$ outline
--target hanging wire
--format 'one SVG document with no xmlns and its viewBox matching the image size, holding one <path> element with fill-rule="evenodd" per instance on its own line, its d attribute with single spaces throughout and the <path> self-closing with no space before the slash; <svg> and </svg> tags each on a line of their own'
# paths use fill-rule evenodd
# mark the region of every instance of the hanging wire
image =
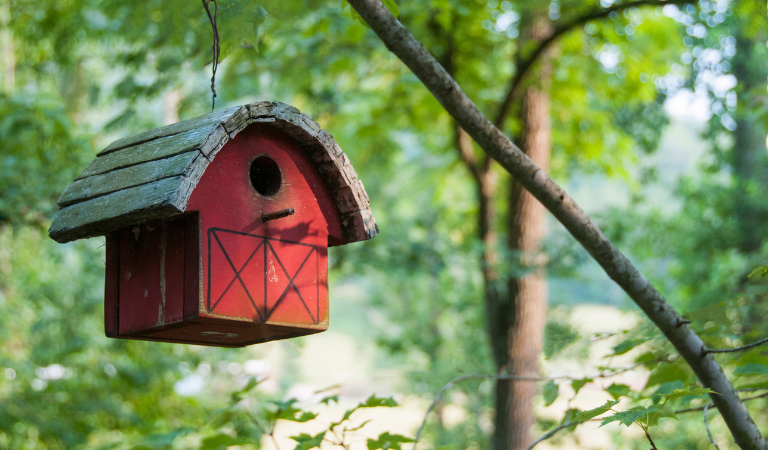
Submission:
<svg viewBox="0 0 768 450">
<path fill-rule="evenodd" d="M 220 52 L 219 35 L 216 21 L 217 17 L 218 5 L 216 0 L 202 0 L 205 9 L 212 27 L 213 33 L 213 37 L 212 54 L 213 52 L 212 69 L 211 87 L 212 97 L 212 112 L 214 111 L 215 105 L 215 99 L 217 96 L 215 88 L 215 78 L 218 65 Z M 209 3 L 214 3 L 214 12 L 211 14 L 209 7 Z"/>
</svg>

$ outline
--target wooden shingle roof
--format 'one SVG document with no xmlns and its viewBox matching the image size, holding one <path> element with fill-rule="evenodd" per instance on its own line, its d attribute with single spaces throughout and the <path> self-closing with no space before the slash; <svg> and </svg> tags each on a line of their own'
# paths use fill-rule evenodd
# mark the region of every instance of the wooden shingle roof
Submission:
<svg viewBox="0 0 768 450">
<path fill-rule="evenodd" d="M 279 102 L 259 102 L 230 108 L 119 139 L 100 152 L 97 157 L 65 190 L 57 202 L 61 208 L 54 218 L 49 231 L 50 238 L 62 243 L 89 237 L 103 235 L 134 224 L 170 217 L 184 212 L 192 192 L 211 161 L 226 143 L 251 123 L 264 123 L 282 130 L 294 139 L 312 160 L 333 196 L 340 213 L 347 243 L 370 239 L 379 233 L 370 210 L 368 196 L 348 158 L 330 134 L 309 117 L 293 107 Z"/>
</svg>

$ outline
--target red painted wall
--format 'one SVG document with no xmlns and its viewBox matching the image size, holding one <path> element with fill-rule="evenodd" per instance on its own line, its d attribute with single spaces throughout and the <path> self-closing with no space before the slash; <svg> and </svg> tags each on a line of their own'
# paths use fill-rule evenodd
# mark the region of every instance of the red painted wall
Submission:
<svg viewBox="0 0 768 450">
<path fill-rule="evenodd" d="M 231 318 L 236 320 L 327 327 L 328 309 L 327 245 L 329 235 L 342 238 L 340 218 L 334 202 L 311 161 L 293 140 L 278 130 L 262 125 L 254 125 L 241 132 L 217 154 L 192 194 L 187 211 L 199 211 L 201 219 L 202 243 L 202 294 L 200 310 L 202 317 Z M 260 195 L 252 185 L 250 177 L 250 162 L 264 154 L 276 162 L 282 174 L 282 183 L 278 192 L 270 196 Z M 261 219 L 262 213 L 270 213 L 290 207 L 296 211 L 294 215 L 265 222 Z"/>
</svg>

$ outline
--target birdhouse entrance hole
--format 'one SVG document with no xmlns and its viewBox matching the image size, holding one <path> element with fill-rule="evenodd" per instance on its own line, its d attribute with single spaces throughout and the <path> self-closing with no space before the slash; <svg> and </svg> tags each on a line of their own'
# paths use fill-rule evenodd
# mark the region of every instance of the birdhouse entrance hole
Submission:
<svg viewBox="0 0 768 450">
<path fill-rule="evenodd" d="M 250 167 L 250 176 L 251 184 L 258 193 L 264 196 L 271 196 L 277 193 L 281 187 L 282 179 L 281 171 L 276 162 L 267 156 L 262 155 L 254 159 Z"/>
</svg>

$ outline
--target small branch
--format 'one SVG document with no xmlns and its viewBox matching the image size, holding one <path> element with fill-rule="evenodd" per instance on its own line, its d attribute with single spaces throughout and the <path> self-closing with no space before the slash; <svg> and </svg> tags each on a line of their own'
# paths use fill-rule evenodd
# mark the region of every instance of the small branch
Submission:
<svg viewBox="0 0 768 450">
<path fill-rule="evenodd" d="M 655 444 L 647 430 L 646 428 L 645 433 L 645 434 L 651 445 L 653 450 L 658 450 L 658 449 Z"/>
<path fill-rule="evenodd" d="M 455 124 L 455 145 L 460 158 L 478 184 L 482 182 L 482 170 L 473 151 L 472 144 L 472 138 L 457 124 Z"/>
<path fill-rule="evenodd" d="M 575 421 L 571 421 L 573 422 L 568 422 L 561 425 L 556 428 L 551 430 L 532 443 L 526 450 L 530 450 L 537 445 L 545 440 L 550 438 L 558 432 L 563 429 L 567 428 L 571 426 L 577 425 L 584 422 Z"/>
<path fill-rule="evenodd" d="M 759 341 L 746 345 L 739 347 L 728 349 L 705 349 L 703 353 L 705 354 L 712 353 L 729 353 L 747 350 L 764 344 L 768 343 L 768 337 Z"/>
<path fill-rule="evenodd" d="M 709 438 L 709 439 L 716 449 L 718 450 L 720 449 L 713 437 L 710 430 L 708 423 L 707 416 L 707 411 L 711 404 L 709 404 L 704 406 L 703 413 L 703 419 L 707 434 Z"/>
<path fill-rule="evenodd" d="M 450 381 L 439 391 L 426 411 L 422 423 L 417 432 L 414 439 L 414 444 L 412 449 L 415 450 L 426 424 L 429 413 L 433 411 L 435 407 L 447 390 L 456 384 L 467 380 L 476 379 L 518 380 L 519 381 L 542 381 L 547 380 L 546 378 L 534 377 L 526 377 L 511 375 L 474 374 L 470 374 L 457 377 Z"/>
<path fill-rule="evenodd" d="M 501 127 L 507 115 L 510 106 L 518 88 L 525 75 L 547 48 L 562 35 L 575 28 L 583 25 L 592 20 L 600 19 L 609 15 L 614 12 L 619 12 L 632 7 L 645 6 L 659 6 L 669 4 L 679 4 L 690 3 L 692 0 L 638 0 L 619 4 L 615 4 L 608 8 L 601 8 L 574 19 L 556 28 L 551 35 L 542 41 L 529 57 L 521 61 L 516 70 L 514 75 L 510 80 L 509 85 L 494 122 L 497 127 Z"/>
<path fill-rule="evenodd" d="M 705 407 L 708 408 L 717 407 L 711 402 L 706 405 L 699 407 L 692 408 L 674 411 L 675 414 L 679 414 L 699 411 L 703 411 Z M 741 401 L 744 402 L 765 397 L 768 397 L 768 392 L 750 397 L 742 398 Z M 748 389 L 743 391 L 749 391 Z M 738 390 L 741 391 L 743 390 Z"/>
</svg>

